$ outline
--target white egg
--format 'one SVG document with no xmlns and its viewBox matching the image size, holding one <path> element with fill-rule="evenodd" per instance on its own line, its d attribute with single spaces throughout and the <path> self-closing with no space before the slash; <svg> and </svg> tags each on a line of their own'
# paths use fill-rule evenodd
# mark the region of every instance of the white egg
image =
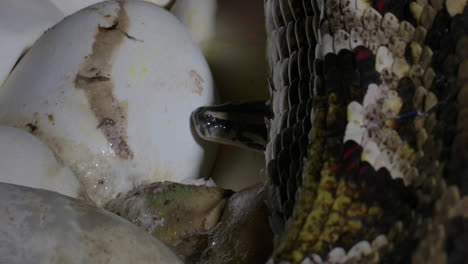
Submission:
<svg viewBox="0 0 468 264">
<path fill-rule="evenodd" d="M 98 205 L 105 203 L 121 192 L 125 192 L 143 183 L 168 180 L 177 182 L 183 179 L 207 176 L 211 168 L 216 150 L 214 145 L 201 145 L 194 137 L 190 125 L 190 112 L 199 106 L 214 104 L 213 80 L 207 63 L 183 26 L 173 15 L 151 3 L 140 1 L 108 1 L 84 9 L 66 18 L 42 36 L 16 67 L 0 90 L 0 123 L 29 130 L 47 144 L 55 153 L 78 177 L 89 197 Z"/>
<path fill-rule="evenodd" d="M 63 13 L 47 0 L 0 0 L 0 33 L 1 37 L 0 46 L 0 85 L 2 84 L 21 55 L 28 48 L 41 36 L 44 31 L 58 22 L 64 17 Z"/>
<path fill-rule="evenodd" d="M 188 29 L 193 39 L 200 47 L 204 52 L 208 45 L 215 44 L 215 42 L 211 42 L 215 34 L 216 28 L 217 0 L 176 0 L 171 10 L 171 11 Z"/>
<path fill-rule="evenodd" d="M 0 33 L 2 40 L 0 43 L 0 86 L 23 53 L 48 29 L 65 17 L 91 5 L 102 2 L 102 0 L 22 0 L 2 0 L 0 3 Z M 171 4 L 172 0 L 145 0 L 164 7 Z"/>
<path fill-rule="evenodd" d="M 0 183 L 0 251 L 0 263 L 21 264 L 25 263 L 52 264 L 66 263 L 70 264 L 87 263 L 91 264 L 106 263 L 160 263 L 164 264 L 183 263 L 164 244 L 141 229 L 121 218 L 107 211 L 61 195 L 53 192 L 10 184 Z"/>
<path fill-rule="evenodd" d="M 80 184 L 75 176 L 70 169 L 62 164 L 56 157 L 49 147 L 40 141 L 39 139 L 25 131 L 12 127 L 0 126 L 0 182 L 10 183 L 53 191 L 75 198 L 79 198 L 81 194 Z"/>
</svg>

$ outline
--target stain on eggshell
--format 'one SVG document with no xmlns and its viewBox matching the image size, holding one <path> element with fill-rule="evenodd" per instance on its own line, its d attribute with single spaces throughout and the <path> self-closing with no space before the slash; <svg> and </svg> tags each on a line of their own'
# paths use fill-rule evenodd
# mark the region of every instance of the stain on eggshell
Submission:
<svg viewBox="0 0 468 264">
<path fill-rule="evenodd" d="M 35 124 L 31 123 L 28 123 L 24 126 L 27 127 L 29 132 L 33 134 L 34 134 L 34 132 L 38 129 L 37 125 L 37 121 L 36 120 Z"/>
<path fill-rule="evenodd" d="M 63 165 L 67 165 L 75 174 L 79 175 L 83 174 L 88 175 L 83 179 L 79 179 L 82 185 L 82 188 L 80 188 L 78 198 L 92 204 L 98 204 L 101 202 L 96 202 L 111 194 L 116 188 L 115 184 L 111 181 L 106 181 L 113 175 L 99 173 L 99 169 L 112 166 L 105 158 L 93 155 L 87 146 L 80 144 L 70 144 L 70 142 L 64 138 L 56 136 L 57 137 L 51 137 L 41 129 L 40 123 L 47 121 L 35 114 L 33 118 L 36 118 L 25 124 L 28 132 L 41 139 L 41 141 L 51 148 L 58 163 Z M 87 153 L 83 156 L 88 157 L 81 162 L 68 164 L 63 161 L 64 160 L 72 159 L 69 155 L 68 149 L 73 149 L 77 152 L 82 153 Z M 99 189 L 99 191 L 88 193 L 90 189 Z M 95 175 L 100 175 L 101 178 L 89 177 Z"/>
<path fill-rule="evenodd" d="M 92 52 L 85 59 L 75 77 L 75 88 L 84 90 L 88 99 L 90 107 L 96 117 L 98 122 L 97 129 L 101 130 L 115 154 L 122 159 L 127 160 L 133 159 L 133 152 L 128 144 L 127 125 L 127 102 L 118 100 L 113 94 L 114 82 L 113 84 L 111 73 L 114 57 L 124 39 L 129 38 L 135 40 L 135 38 L 130 36 L 126 33 L 129 22 L 124 6 L 124 2 L 119 2 L 120 8 L 110 27 L 99 26 L 92 48 Z"/>
<path fill-rule="evenodd" d="M 193 91 L 199 95 L 202 95 L 204 89 L 203 86 L 204 80 L 195 70 L 191 70 L 189 73 L 191 78 L 194 80 L 195 86 L 193 89 Z"/>
<path fill-rule="evenodd" d="M 40 134 L 44 142 L 50 146 L 55 151 L 60 154 L 56 155 L 56 157 L 60 157 L 60 155 L 65 155 L 65 149 L 70 149 L 72 148 L 87 154 L 88 158 L 81 163 L 74 163 L 69 166 L 72 171 L 76 174 L 81 174 L 85 173 L 86 176 L 83 179 L 79 178 L 82 186 L 82 192 L 80 192 L 79 198 L 86 201 L 91 204 L 100 206 L 99 205 L 116 190 L 117 186 L 112 180 L 113 175 L 109 173 L 101 174 L 99 172 L 100 167 L 105 169 L 111 166 L 103 157 L 94 157 L 87 147 L 81 144 L 77 145 L 72 145 L 62 138 L 49 138 L 43 133 Z M 98 175 L 101 178 L 97 178 Z"/>
</svg>

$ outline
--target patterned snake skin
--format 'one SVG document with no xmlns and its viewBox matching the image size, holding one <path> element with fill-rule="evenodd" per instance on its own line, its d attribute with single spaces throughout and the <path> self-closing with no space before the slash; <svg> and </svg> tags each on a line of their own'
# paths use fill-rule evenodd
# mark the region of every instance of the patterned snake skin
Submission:
<svg viewBox="0 0 468 264">
<path fill-rule="evenodd" d="M 272 213 L 270 221 L 276 237 L 271 263 L 467 263 L 468 255 L 468 137 L 468 116 L 468 8 L 465 0 L 265 0 L 265 7 L 273 117 L 268 121 L 269 139 L 266 151 L 268 181 L 267 186 L 268 203 Z"/>
</svg>

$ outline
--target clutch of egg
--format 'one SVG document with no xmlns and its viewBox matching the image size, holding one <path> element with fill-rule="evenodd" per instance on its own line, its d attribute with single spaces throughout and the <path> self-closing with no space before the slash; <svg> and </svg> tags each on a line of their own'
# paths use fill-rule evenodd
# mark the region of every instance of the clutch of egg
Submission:
<svg viewBox="0 0 468 264">
<path fill-rule="evenodd" d="M 141 1 L 131 1 L 125 2 L 107 1 L 86 8 L 66 18 L 44 34 L 18 64 L 0 89 L 0 124 L 16 127 L 30 132 L 51 148 L 57 158 L 75 174 L 82 186 L 82 190 L 96 205 L 101 206 L 120 193 L 126 192 L 144 183 L 168 180 L 177 182 L 186 179 L 208 176 L 216 151 L 215 146 L 199 142 L 194 137 L 189 123 L 190 112 L 199 106 L 214 104 L 213 82 L 207 63 L 183 26 L 173 15 L 153 4 Z M 24 173 L 16 177 L 30 177 Z"/>
</svg>

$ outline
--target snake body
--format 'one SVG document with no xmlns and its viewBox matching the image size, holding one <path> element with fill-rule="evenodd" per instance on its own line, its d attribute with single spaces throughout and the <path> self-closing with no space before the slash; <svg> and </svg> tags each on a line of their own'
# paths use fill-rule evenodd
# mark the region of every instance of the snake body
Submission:
<svg viewBox="0 0 468 264">
<path fill-rule="evenodd" d="M 275 246 L 269 263 L 465 263 L 468 259 L 468 158 L 468 39 L 468 13 L 467 0 L 265 0 L 267 51 L 271 97 L 268 103 L 255 105 L 228 105 L 200 108 L 191 116 L 196 129 L 203 138 L 250 147 L 259 137 L 267 141 L 254 144 L 257 150 L 265 148 L 267 180 L 265 188 L 271 227 L 275 235 Z M 252 129 L 265 116 L 267 129 Z"/>
<path fill-rule="evenodd" d="M 266 147 L 267 183 L 267 201 L 271 211 L 270 223 L 276 235 L 274 251 L 270 263 L 462 263 L 467 259 L 468 223 L 468 162 L 468 64 L 468 8 L 465 0 L 265 0 L 266 27 L 268 36 L 267 58 L 270 70 L 271 110 L 273 116 L 267 120 L 268 142 Z"/>
</svg>

